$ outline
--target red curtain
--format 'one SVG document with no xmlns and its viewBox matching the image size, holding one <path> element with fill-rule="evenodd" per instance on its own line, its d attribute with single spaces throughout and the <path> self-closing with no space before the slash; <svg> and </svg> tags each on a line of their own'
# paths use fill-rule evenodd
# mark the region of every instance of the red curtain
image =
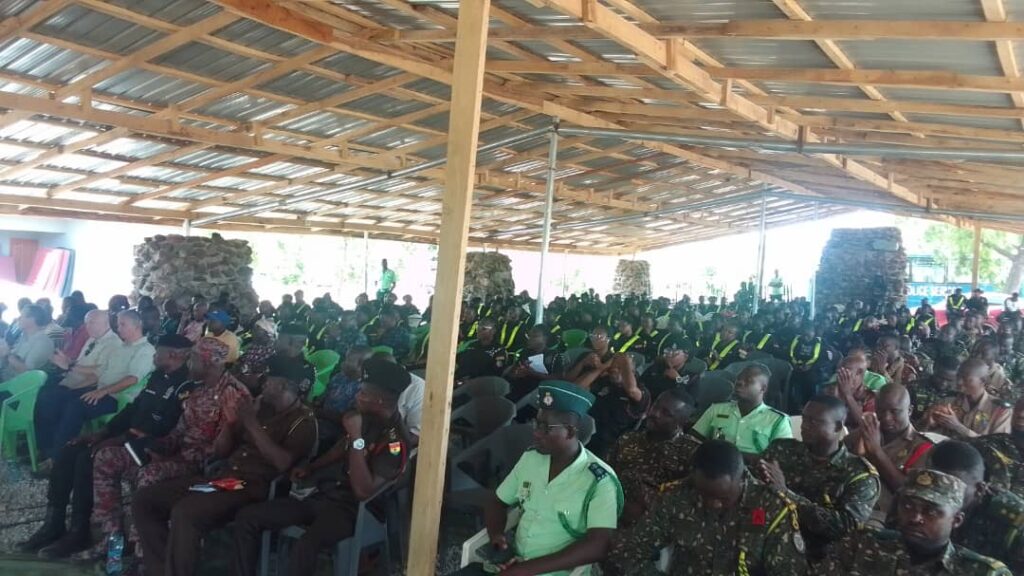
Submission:
<svg viewBox="0 0 1024 576">
<path fill-rule="evenodd" d="M 57 293 L 61 293 L 65 285 L 69 268 L 71 252 L 64 249 L 44 249 L 37 249 L 36 257 L 31 270 L 24 283 L 33 286 L 40 291 Z"/>
</svg>

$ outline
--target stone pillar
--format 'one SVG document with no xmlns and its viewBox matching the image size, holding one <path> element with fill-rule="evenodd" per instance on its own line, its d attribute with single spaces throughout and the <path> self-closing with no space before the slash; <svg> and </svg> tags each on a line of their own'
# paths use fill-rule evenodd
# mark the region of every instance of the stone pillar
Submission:
<svg viewBox="0 0 1024 576">
<path fill-rule="evenodd" d="M 495 252 L 469 252 L 466 257 L 463 298 L 467 300 L 474 297 L 487 298 L 512 296 L 516 290 L 512 274 L 511 262 L 508 256 Z"/>
<path fill-rule="evenodd" d="M 905 301 L 907 290 L 907 258 L 899 229 L 894 227 L 863 229 L 835 229 L 822 254 L 816 278 L 816 305 L 819 310 L 838 304 L 845 305 L 855 299 L 870 305 L 879 302 L 898 306 Z"/>
<path fill-rule="evenodd" d="M 648 261 L 644 260 L 619 260 L 616 270 L 613 290 L 615 293 L 627 295 L 631 294 L 644 295 L 651 295 L 650 269 Z"/>
<path fill-rule="evenodd" d="M 135 246 L 135 265 L 132 271 L 134 287 L 133 295 L 135 299 L 143 295 L 151 296 L 159 307 L 167 299 L 175 299 L 182 305 L 186 304 L 194 294 L 200 294 L 211 300 L 216 299 L 221 291 L 227 291 L 244 317 L 254 314 L 259 299 L 252 287 L 252 250 L 246 240 L 225 240 L 217 233 L 210 238 L 193 236 L 187 237 L 179 235 L 159 235 L 146 238 L 143 244 Z"/>
</svg>

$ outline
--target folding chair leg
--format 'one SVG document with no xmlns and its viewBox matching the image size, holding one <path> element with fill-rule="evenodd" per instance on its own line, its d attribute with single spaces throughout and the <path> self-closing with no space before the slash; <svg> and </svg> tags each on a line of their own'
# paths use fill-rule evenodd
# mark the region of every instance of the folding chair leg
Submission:
<svg viewBox="0 0 1024 576">
<path fill-rule="evenodd" d="M 261 535 L 261 540 L 259 566 L 259 576 L 269 576 L 270 547 L 271 543 L 271 534 L 269 530 L 264 530 Z"/>
<path fill-rule="evenodd" d="M 34 430 L 28 430 L 26 434 L 32 472 L 38 472 L 38 456 L 36 440 L 36 436 Z"/>
</svg>

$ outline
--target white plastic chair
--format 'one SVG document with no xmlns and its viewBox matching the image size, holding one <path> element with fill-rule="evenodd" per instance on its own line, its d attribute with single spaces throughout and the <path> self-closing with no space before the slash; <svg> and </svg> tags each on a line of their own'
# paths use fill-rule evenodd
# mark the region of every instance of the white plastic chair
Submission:
<svg viewBox="0 0 1024 576">
<path fill-rule="evenodd" d="M 489 538 L 486 529 L 480 531 L 468 540 L 463 543 L 460 564 L 460 568 L 464 568 L 474 563 L 483 563 L 484 559 L 478 555 L 477 551 L 489 542 Z M 521 510 L 517 508 L 509 511 L 506 527 L 506 532 L 516 526 L 521 516 Z M 571 571 L 570 576 L 585 576 L 591 573 L 590 568 L 594 565 L 588 565 L 575 568 Z"/>
</svg>

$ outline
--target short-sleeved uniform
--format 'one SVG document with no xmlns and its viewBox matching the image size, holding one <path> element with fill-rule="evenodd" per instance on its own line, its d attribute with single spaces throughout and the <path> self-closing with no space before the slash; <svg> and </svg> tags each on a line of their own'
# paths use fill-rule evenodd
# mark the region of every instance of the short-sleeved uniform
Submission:
<svg viewBox="0 0 1024 576">
<path fill-rule="evenodd" d="M 523 513 L 516 530 L 514 547 L 517 557 L 527 560 L 550 555 L 563 549 L 580 539 L 589 529 L 616 529 L 621 508 L 622 494 L 617 477 L 608 465 L 581 446 L 578 458 L 549 483 L 550 457 L 532 449 L 527 451 L 497 489 L 496 495 L 506 506 L 521 505 Z M 588 492 L 592 495 L 584 518 L 584 505 Z M 566 576 L 570 571 L 559 571 L 551 576 Z"/>
<path fill-rule="evenodd" d="M 614 575 L 657 574 L 651 562 L 661 547 L 673 545 L 673 561 L 669 572 L 670 576 L 728 576 L 754 574 L 766 576 L 787 576 L 804 574 L 807 567 L 803 552 L 804 546 L 794 505 L 782 496 L 753 478 L 746 478 L 742 498 L 737 506 L 721 512 L 707 509 L 697 491 L 687 485 L 665 494 L 633 528 L 619 534 L 606 564 L 607 571 Z"/>
<path fill-rule="evenodd" d="M 763 455 L 764 460 L 777 461 L 784 474 L 788 497 L 795 502 L 798 508 L 802 532 L 807 542 L 809 558 L 819 558 L 827 545 L 840 539 L 854 530 L 868 519 L 878 500 L 880 491 L 880 479 L 874 467 L 864 459 L 851 453 L 842 444 L 836 453 L 824 461 L 812 456 L 804 443 L 791 439 L 775 441 Z"/>
<path fill-rule="evenodd" d="M 952 539 L 957 545 L 1001 561 L 1019 573 L 1024 573 L 1024 504 L 1024 499 L 1008 491 L 995 489 L 993 493 L 984 495 L 966 514 L 963 524 L 953 532 Z"/>
<path fill-rule="evenodd" d="M 910 555 L 897 533 L 890 531 L 876 532 L 861 530 L 842 540 L 817 568 L 816 574 L 859 576 L 1011 576 L 1011 572 L 1003 563 L 949 543 L 943 553 L 931 561 L 920 564 L 912 564 Z"/>
<path fill-rule="evenodd" d="M 1012 409 L 1010 405 L 986 392 L 982 396 L 976 405 L 972 407 L 966 397 L 961 395 L 952 400 L 950 405 L 961 423 L 973 432 L 983 435 L 1009 432 Z M 936 429 L 941 433 L 949 433 L 944 429 Z"/>
<path fill-rule="evenodd" d="M 774 440 L 793 437 L 790 419 L 788 415 L 763 403 L 745 416 L 741 415 L 736 401 L 712 404 L 693 427 L 693 431 L 699 434 L 705 439 L 722 439 L 735 445 L 743 453 L 759 454 L 765 451 Z"/>
</svg>

